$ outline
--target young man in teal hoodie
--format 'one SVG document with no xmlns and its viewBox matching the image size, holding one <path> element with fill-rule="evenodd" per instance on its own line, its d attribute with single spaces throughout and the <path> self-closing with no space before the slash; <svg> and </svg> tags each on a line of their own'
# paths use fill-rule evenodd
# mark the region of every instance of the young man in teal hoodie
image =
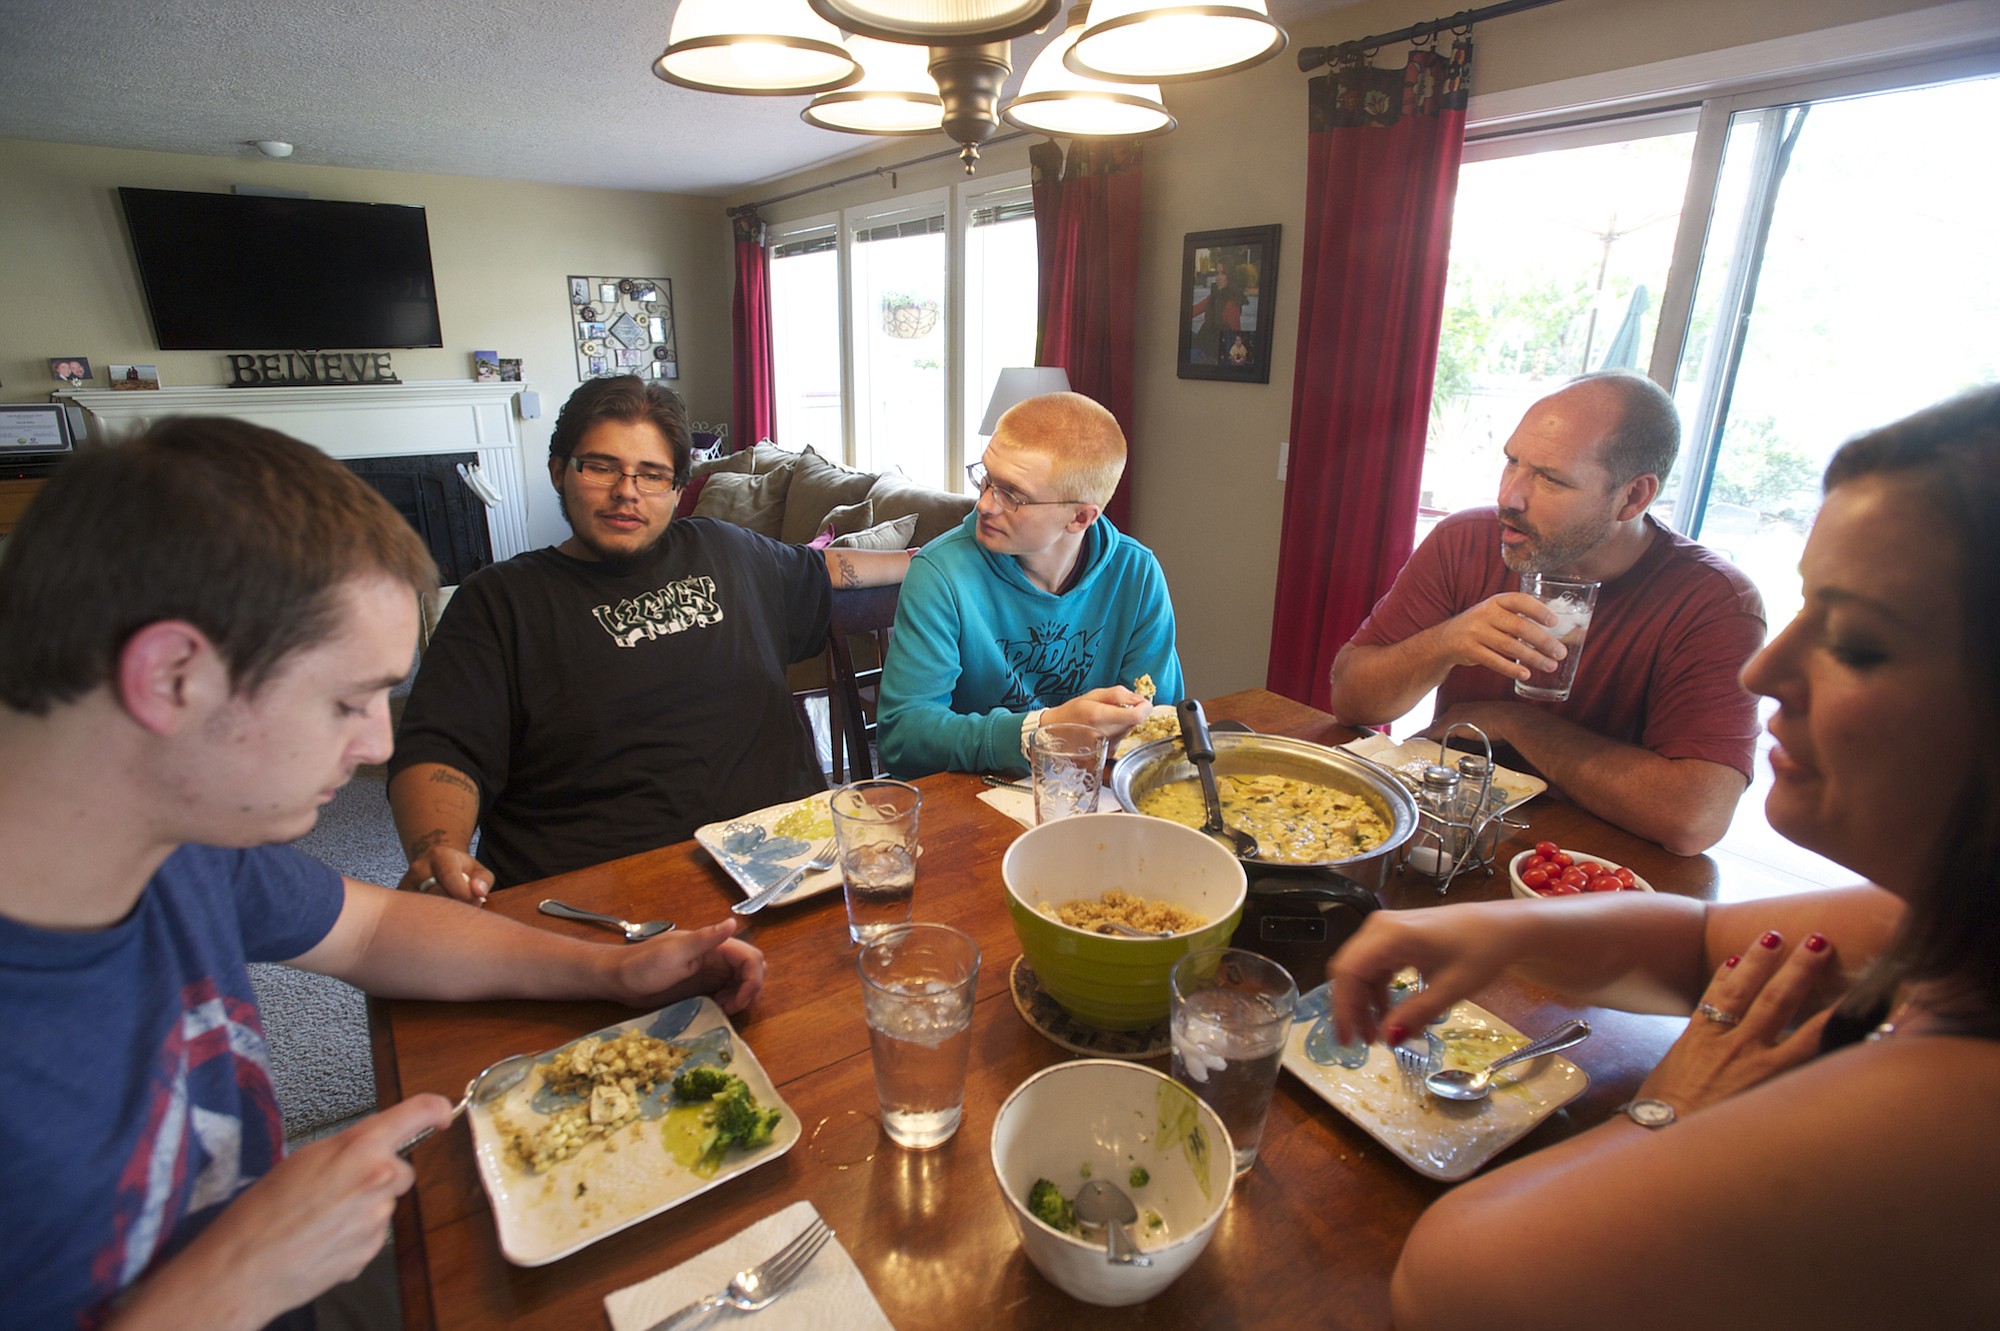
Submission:
<svg viewBox="0 0 2000 1331">
<path fill-rule="evenodd" d="M 898 777 L 912 778 L 941 770 L 1026 770 L 1026 736 L 1039 724 L 1078 722 L 1092 726 L 1114 742 L 1145 718 L 1147 699 L 1131 686 L 1149 675 L 1162 705 L 1179 701 L 1183 690 L 1173 611 L 1162 569 L 1151 551 L 1114 528 L 1101 514 L 1124 470 L 1127 444 L 1112 414 L 1082 394 L 1058 393 L 1025 401 L 1003 415 L 981 461 L 967 468 L 980 500 L 961 526 L 930 543 L 913 561 L 902 590 L 881 692 L 879 746 L 885 768 Z"/>
</svg>

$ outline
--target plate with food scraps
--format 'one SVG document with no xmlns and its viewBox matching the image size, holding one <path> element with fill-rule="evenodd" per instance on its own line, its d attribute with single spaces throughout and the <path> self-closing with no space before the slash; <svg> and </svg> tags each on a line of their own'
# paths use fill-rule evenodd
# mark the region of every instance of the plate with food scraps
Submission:
<svg viewBox="0 0 2000 1331">
<path fill-rule="evenodd" d="M 1300 997 L 1281 1065 L 1416 1171 L 1439 1181 L 1454 1182 L 1468 1177 L 1586 1089 L 1589 1078 L 1578 1066 L 1554 1054 L 1497 1073 L 1488 1098 L 1468 1104 L 1410 1092 L 1386 1045 L 1340 1046 L 1333 1037 L 1325 984 Z M 1421 1038 L 1432 1052 L 1434 1066 L 1476 1069 L 1529 1041 L 1496 1015 L 1463 1000 L 1432 1022 Z"/>
<path fill-rule="evenodd" d="M 1340 747 L 1390 770 L 1414 791 L 1420 788 L 1423 768 L 1439 761 L 1441 748 L 1435 741 L 1415 738 L 1398 742 L 1377 731 Z M 1503 809 L 1511 809 L 1544 792 L 1549 784 L 1539 777 L 1517 772 L 1496 764 L 1493 770 L 1493 785 L 1507 797 Z M 1451 749 L 1450 764 L 1455 768 L 1457 760 L 1467 754 Z"/>
<path fill-rule="evenodd" d="M 749 897 L 806 863 L 834 834 L 830 804 L 831 792 L 820 792 L 808 798 L 759 810 L 733 819 L 707 824 L 697 829 L 694 836 Z M 842 882 L 838 866 L 810 872 L 772 905 L 781 905 L 839 889 Z"/>
<path fill-rule="evenodd" d="M 542 1266 L 680 1204 L 789 1151 L 801 1135 L 799 1121 L 715 1001 L 703 996 L 600 1030 L 539 1056 L 526 1079 L 494 1101 L 469 1108 L 478 1172 L 493 1207 L 502 1252 L 515 1266 Z"/>
</svg>

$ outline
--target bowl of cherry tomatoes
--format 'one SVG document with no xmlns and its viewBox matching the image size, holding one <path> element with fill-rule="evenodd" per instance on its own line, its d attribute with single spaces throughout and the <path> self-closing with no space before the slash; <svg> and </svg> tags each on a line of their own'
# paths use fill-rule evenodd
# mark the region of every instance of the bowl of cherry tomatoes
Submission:
<svg viewBox="0 0 2000 1331">
<path fill-rule="evenodd" d="M 1629 869 L 1602 858 L 1563 849 L 1553 842 L 1541 841 L 1533 848 L 1517 854 L 1510 862 L 1513 896 L 1528 899 L 1622 891 L 1654 891 L 1648 883 Z"/>
</svg>

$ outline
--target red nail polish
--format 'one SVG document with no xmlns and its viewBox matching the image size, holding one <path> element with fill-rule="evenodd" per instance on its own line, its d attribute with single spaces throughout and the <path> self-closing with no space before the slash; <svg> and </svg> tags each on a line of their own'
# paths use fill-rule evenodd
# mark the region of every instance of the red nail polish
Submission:
<svg viewBox="0 0 2000 1331">
<path fill-rule="evenodd" d="M 1393 1046 L 1402 1043 L 1407 1037 L 1406 1029 L 1398 1025 L 1391 1025 L 1384 1028 L 1383 1033 L 1384 1043 Z"/>
<path fill-rule="evenodd" d="M 1813 933 L 1804 941 L 1803 945 L 1806 950 L 1815 953 L 1823 951 L 1828 945 L 1826 938 L 1818 933 Z"/>
<path fill-rule="evenodd" d="M 1732 955 L 1725 960 L 1724 968 L 1733 968 L 1738 965 L 1741 959 L 1740 955 Z"/>
<path fill-rule="evenodd" d="M 1759 941 L 1762 946 L 1767 949 L 1776 949 L 1782 944 L 1782 937 L 1773 930 L 1764 934 Z"/>
</svg>

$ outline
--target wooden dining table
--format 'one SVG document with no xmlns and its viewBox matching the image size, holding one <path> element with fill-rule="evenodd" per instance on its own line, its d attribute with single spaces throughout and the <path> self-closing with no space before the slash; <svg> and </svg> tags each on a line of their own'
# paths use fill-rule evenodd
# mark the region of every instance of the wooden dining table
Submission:
<svg viewBox="0 0 2000 1331">
<path fill-rule="evenodd" d="M 1006 907 L 1000 858 L 1022 827 L 982 800 L 979 776 L 953 772 L 921 779 L 923 860 L 914 917 L 954 926 L 975 938 L 982 956 L 963 1120 L 950 1142 L 923 1153 L 898 1148 L 879 1132 L 869 1041 L 842 900 L 837 890 L 751 915 L 748 936 L 769 958 L 764 992 L 732 1021 L 802 1126 L 794 1148 L 694 1198 L 542 1267 L 515 1267 L 503 1256 L 467 1130 L 448 1131 L 415 1153 L 416 1183 L 396 1209 L 394 1238 L 406 1327 L 454 1329 L 607 1326 L 604 1296 L 683 1262 L 792 1202 L 808 1199 L 835 1229 L 890 1321 L 900 1328 L 996 1326 L 1261 1327 L 1388 1328 L 1390 1273 L 1413 1222 L 1447 1186 L 1420 1175 L 1292 1076 L 1281 1073 L 1256 1166 L 1241 1180 L 1208 1249 L 1176 1283 L 1147 1303 L 1123 1309 L 1087 1309 L 1046 1281 L 1024 1256 L 990 1163 L 993 1118 L 1005 1097 L 1036 1070 L 1077 1056 L 1039 1033 L 1018 1011 L 1006 977 L 1020 950 Z M 634 1014 L 603 1003 L 370 1001 L 370 1025 L 379 1102 L 428 1091 L 456 1098 L 476 1071 L 506 1053 L 551 1048 Z M 546 929 L 595 938 L 590 927 L 536 914 L 547 897 L 632 919 L 669 918 L 687 927 L 721 919 L 743 890 L 692 840 L 493 894 L 488 910 Z M 1455 902 L 1507 897 L 1506 858 L 1544 838 L 1627 865 L 1661 891 L 1714 900 L 1719 885 L 1712 860 L 1674 856 L 1566 802 L 1543 797 L 1517 811 L 1529 825 L 1501 842 L 1494 873 L 1460 876 L 1445 899 Z M 1678 1019 L 1583 1008 L 1595 1035 L 1566 1055 L 1589 1075 L 1589 1087 L 1487 1168 L 1601 1123 L 1628 1098 L 1683 1026 Z M 1337 745 L 1357 736 L 1329 715 L 1260 689 L 1206 701 L 1212 719 L 1241 721 L 1256 731 Z M 1474 999 L 1522 1030 L 1546 1030 L 1580 1009 L 1524 984 L 1505 979 Z M 1378 893 L 1388 909 L 1426 908 L 1441 901 L 1434 880 L 1394 870 Z"/>
</svg>

